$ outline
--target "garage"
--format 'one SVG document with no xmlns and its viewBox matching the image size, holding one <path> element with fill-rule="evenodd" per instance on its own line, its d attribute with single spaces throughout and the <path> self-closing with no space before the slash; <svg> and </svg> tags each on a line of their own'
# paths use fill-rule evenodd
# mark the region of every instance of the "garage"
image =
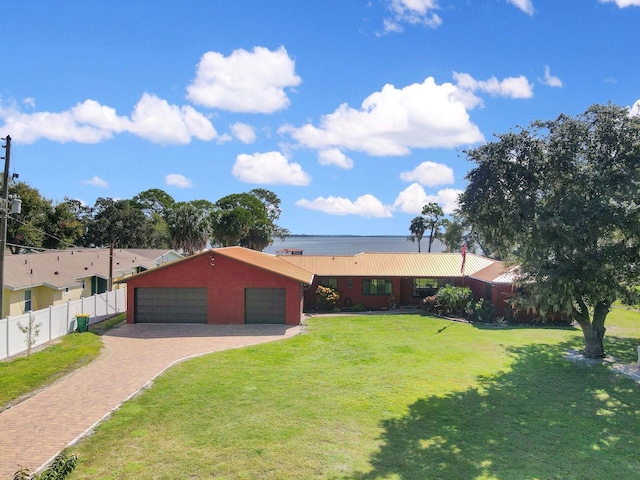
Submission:
<svg viewBox="0 0 640 480">
<path fill-rule="evenodd" d="M 135 323 L 207 323 L 207 288 L 159 288 L 147 287 L 145 288 L 135 288 L 134 298 L 135 306 Z"/>
<path fill-rule="evenodd" d="M 282 288 L 245 288 L 245 324 L 286 324 L 286 289 Z"/>
</svg>

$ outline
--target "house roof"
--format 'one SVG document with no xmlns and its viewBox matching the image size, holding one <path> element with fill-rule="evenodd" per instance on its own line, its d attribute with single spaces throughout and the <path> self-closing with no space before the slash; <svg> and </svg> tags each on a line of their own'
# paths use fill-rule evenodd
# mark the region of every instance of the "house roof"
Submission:
<svg viewBox="0 0 640 480">
<path fill-rule="evenodd" d="M 477 279 L 489 283 L 498 283 L 511 284 L 514 282 L 515 278 L 513 274 L 513 268 L 506 267 L 503 262 L 495 261 L 493 263 L 482 269 L 468 276 L 475 279 Z"/>
<path fill-rule="evenodd" d="M 56 289 L 61 289 L 78 285 L 82 278 L 97 276 L 105 279 L 109 279 L 109 249 L 86 248 L 48 251 L 37 253 L 18 254 L 5 256 L 4 286 L 12 291 L 44 285 Z M 158 266 L 157 260 L 170 250 L 149 250 L 139 249 L 133 250 L 115 249 L 113 253 L 113 274 L 114 278 L 133 273 L 140 267 L 147 269 Z"/>
<path fill-rule="evenodd" d="M 213 248 L 200 253 L 154 269 L 154 271 L 169 267 L 182 262 L 189 261 L 200 256 L 209 255 L 214 262 L 216 255 L 221 255 L 228 258 L 286 277 L 307 285 L 311 285 L 313 278 L 313 273 L 295 265 L 286 262 L 283 257 L 265 253 L 237 246 L 227 247 Z M 153 272 L 147 271 L 134 276 L 120 280 L 120 283 L 125 283 L 130 280 Z"/>
<path fill-rule="evenodd" d="M 416 277 L 461 277 L 462 257 L 460 253 L 365 253 L 345 256 L 331 255 L 302 255 L 282 256 L 278 257 L 285 261 L 309 271 L 319 276 L 382 276 L 395 277 L 399 276 Z M 490 266 L 500 262 L 474 254 L 466 254 L 465 275 L 472 276 L 476 273 Z"/>
</svg>

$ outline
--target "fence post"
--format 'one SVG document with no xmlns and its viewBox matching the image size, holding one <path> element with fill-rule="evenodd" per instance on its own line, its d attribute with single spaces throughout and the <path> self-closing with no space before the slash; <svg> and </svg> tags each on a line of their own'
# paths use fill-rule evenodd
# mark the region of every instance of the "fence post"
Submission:
<svg viewBox="0 0 640 480">
<path fill-rule="evenodd" d="M 52 320 L 53 310 L 53 306 L 49 306 L 48 308 L 49 314 L 48 322 L 49 326 L 49 341 L 53 340 L 52 339 Z"/>
<path fill-rule="evenodd" d="M 11 356 L 10 355 L 9 349 L 10 347 L 9 334 L 10 330 L 9 326 L 10 320 L 10 316 L 7 316 L 6 319 L 7 322 L 6 327 L 6 347 L 7 357 Z"/>
</svg>

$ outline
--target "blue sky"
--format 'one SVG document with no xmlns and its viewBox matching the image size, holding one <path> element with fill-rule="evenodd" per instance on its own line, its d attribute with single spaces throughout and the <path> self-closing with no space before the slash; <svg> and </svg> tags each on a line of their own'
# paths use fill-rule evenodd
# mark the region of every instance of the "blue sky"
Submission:
<svg viewBox="0 0 640 480">
<path fill-rule="evenodd" d="M 531 121 L 581 113 L 591 104 L 610 102 L 631 107 L 640 97 L 640 66 L 637 52 L 640 41 L 640 0 L 581 0 L 577 2 L 550 0 L 309 0 L 127 1 L 70 0 L 59 2 L 1 1 L 3 58 L 0 64 L 0 134 L 12 136 L 12 172 L 55 202 L 74 197 L 92 206 L 98 197 L 129 198 L 149 188 L 161 188 L 179 201 L 201 199 L 214 201 L 228 194 L 266 187 L 282 199 L 280 224 L 296 234 L 407 235 L 410 221 L 428 201 L 437 201 L 450 213 L 471 167 L 462 151 Z"/>
</svg>

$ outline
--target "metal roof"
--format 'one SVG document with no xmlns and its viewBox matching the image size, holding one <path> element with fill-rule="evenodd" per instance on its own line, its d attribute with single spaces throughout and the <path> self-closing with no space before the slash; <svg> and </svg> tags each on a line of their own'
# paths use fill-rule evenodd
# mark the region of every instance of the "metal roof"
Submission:
<svg viewBox="0 0 640 480">
<path fill-rule="evenodd" d="M 238 246 L 225 247 L 213 248 L 159 267 L 120 280 L 119 283 L 124 283 L 142 276 L 188 261 L 201 256 L 208 255 L 215 260 L 216 255 L 221 255 L 230 259 L 244 263 L 294 280 L 307 285 L 311 285 L 313 278 L 313 273 L 302 268 L 284 261 L 284 257 L 272 255 Z"/>
<path fill-rule="evenodd" d="M 281 275 L 295 280 L 308 285 L 312 283 L 314 273 L 299 266 L 289 263 L 284 260 L 284 256 L 276 256 L 237 246 L 223 247 L 211 249 L 208 253 L 214 256 L 217 254 Z"/>
<path fill-rule="evenodd" d="M 295 255 L 279 256 L 282 260 L 302 268 L 319 276 L 330 276 L 397 277 L 401 276 L 412 277 L 461 277 L 462 257 L 460 253 L 365 253 L 354 255 L 343 256 L 333 255 Z M 471 276 L 475 273 L 489 266 L 502 263 L 495 260 L 473 254 L 467 254 L 464 272 L 465 276 Z"/>
</svg>

